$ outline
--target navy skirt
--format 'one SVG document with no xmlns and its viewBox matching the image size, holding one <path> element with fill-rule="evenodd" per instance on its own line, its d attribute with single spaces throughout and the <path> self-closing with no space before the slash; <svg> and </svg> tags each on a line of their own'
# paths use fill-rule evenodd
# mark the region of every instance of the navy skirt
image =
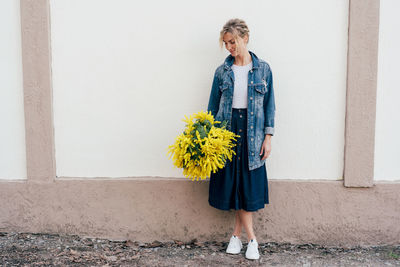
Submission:
<svg viewBox="0 0 400 267">
<path fill-rule="evenodd" d="M 247 109 L 238 109 L 232 108 L 232 115 L 231 131 L 238 135 L 235 148 L 236 155 L 233 155 L 232 161 L 227 160 L 226 166 L 215 173 L 211 173 L 209 187 L 209 203 L 211 206 L 221 210 L 228 210 L 232 209 L 236 210 L 243 209 L 247 211 L 256 211 L 263 208 L 265 204 L 269 204 L 268 185 L 267 174 L 265 164 L 258 168 L 250 171 L 248 165 L 247 126 Z"/>
</svg>

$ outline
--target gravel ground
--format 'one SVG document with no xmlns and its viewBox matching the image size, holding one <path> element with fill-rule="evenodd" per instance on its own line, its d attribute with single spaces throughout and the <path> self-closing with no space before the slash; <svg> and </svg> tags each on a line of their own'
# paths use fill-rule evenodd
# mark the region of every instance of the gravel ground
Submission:
<svg viewBox="0 0 400 267">
<path fill-rule="evenodd" d="M 0 266 L 36 266 L 40 265 L 63 266 L 67 265 L 88 266 L 217 266 L 230 266 L 234 265 L 253 266 L 400 266 L 400 246 L 381 246 L 344 248 L 340 247 L 326 247 L 313 244 L 296 245 L 285 243 L 266 243 L 258 244 L 261 256 L 259 260 L 246 260 L 244 256 L 246 243 L 240 255 L 229 255 L 225 253 L 227 242 L 206 242 L 202 243 L 195 240 L 186 244 L 177 240 L 169 242 L 163 242 L 155 241 L 151 243 L 143 243 L 132 241 L 115 241 L 93 238 L 84 238 L 73 235 L 41 234 L 27 233 L 0 233 Z"/>
</svg>

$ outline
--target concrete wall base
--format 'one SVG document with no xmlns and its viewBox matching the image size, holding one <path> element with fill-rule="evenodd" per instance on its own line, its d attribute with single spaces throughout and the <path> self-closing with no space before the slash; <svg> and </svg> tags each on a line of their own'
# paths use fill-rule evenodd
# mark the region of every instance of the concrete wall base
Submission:
<svg viewBox="0 0 400 267">
<path fill-rule="evenodd" d="M 234 211 L 220 211 L 208 205 L 208 181 L 197 182 L 181 179 L 156 178 L 130 179 L 84 179 L 68 178 L 57 179 L 50 183 L 19 181 L 12 182 L 8 181 L 0 182 L 0 231 L 37 232 L 72 234 L 121 240 L 131 239 L 146 242 L 157 240 L 164 241 L 176 239 L 186 241 L 196 238 L 201 241 L 210 240 L 227 241 L 233 231 Z M 341 180 L 335 181 L 313 180 L 308 181 L 290 180 L 269 180 L 270 203 L 265 208 L 255 213 L 253 218 L 256 235 L 260 242 L 271 242 L 312 243 L 347 246 L 360 245 L 400 244 L 400 183 L 378 183 L 369 188 L 345 188 Z"/>
</svg>

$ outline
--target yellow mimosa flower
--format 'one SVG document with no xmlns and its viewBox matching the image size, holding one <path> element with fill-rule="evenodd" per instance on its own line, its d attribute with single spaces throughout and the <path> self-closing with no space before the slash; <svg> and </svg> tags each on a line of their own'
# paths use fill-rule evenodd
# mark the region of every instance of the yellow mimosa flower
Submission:
<svg viewBox="0 0 400 267">
<path fill-rule="evenodd" d="M 182 120 L 187 123 L 184 132 L 176 137 L 173 145 L 168 146 L 168 153 L 172 159 L 175 166 L 179 168 L 183 168 L 183 174 L 187 177 L 193 180 L 203 180 L 210 176 L 212 171 L 214 173 L 219 169 L 224 167 L 227 159 L 232 161 L 232 157 L 235 153 L 233 148 L 236 144 L 233 143 L 239 136 L 226 129 L 214 126 L 220 122 L 215 120 L 211 112 L 201 111 L 188 117 Z"/>
</svg>

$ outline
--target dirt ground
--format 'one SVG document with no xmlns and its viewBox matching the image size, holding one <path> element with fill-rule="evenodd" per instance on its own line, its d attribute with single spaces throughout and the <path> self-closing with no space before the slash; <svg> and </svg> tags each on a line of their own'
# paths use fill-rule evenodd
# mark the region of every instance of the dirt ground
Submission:
<svg viewBox="0 0 400 267">
<path fill-rule="evenodd" d="M 201 243 L 194 240 L 188 243 L 175 240 L 168 242 L 155 241 L 151 243 L 141 243 L 133 241 L 115 241 L 93 238 L 84 238 L 73 235 L 39 234 L 29 233 L 8 233 L 0 232 L 0 266 L 40 266 L 44 265 L 59 266 L 175 266 L 230 266 L 234 265 L 247 266 L 375 266 L 400 266 L 400 246 L 381 246 L 344 248 L 338 247 L 326 247 L 313 244 L 296 245 L 285 243 L 266 243 L 258 244 L 261 256 L 259 260 L 247 260 L 244 256 L 246 245 L 245 243 L 241 255 L 231 255 L 224 253 L 228 242 L 207 242 Z"/>
</svg>

